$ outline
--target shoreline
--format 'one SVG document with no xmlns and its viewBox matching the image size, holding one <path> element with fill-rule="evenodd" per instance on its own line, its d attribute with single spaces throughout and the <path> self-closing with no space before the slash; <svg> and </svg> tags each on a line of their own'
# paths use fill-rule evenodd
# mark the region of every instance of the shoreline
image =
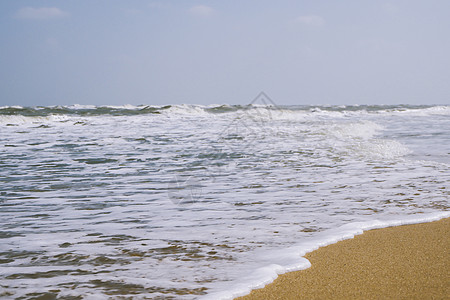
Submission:
<svg viewBox="0 0 450 300">
<path fill-rule="evenodd" d="M 447 253 L 450 248 L 450 219 L 448 217 L 437 221 L 369 230 L 352 238 L 322 247 L 303 256 L 310 261 L 312 266 L 304 270 L 289 272 L 278 276 L 275 281 L 260 289 L 252 290 L 250 294 L 234 299 L 239 300 L 268 299 L 334 299 L 338 298 L 367 299 L 381 298 L 386 299 L 419 298 L 448 299 L 450 292 L 450 264 Z"/>
</svg>

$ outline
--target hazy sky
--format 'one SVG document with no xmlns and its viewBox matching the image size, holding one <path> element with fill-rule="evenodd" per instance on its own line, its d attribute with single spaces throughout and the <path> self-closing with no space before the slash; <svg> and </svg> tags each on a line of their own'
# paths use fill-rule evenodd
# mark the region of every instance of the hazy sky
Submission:
<svg viewBox="0 0 450 300">
<path fill-rule="evenodd" d="M 387 1 L 365 0 L 231 1 L 163 1 L 75 0 L 69 1 L 29 0 L 0 1 L 0 105 L 126 104 L 172 104 L 177 103 L 210 104 L 216 103 L 247 104 L 261 91 L 265 91 L 277 104 L 450 104 L 450 0 L 397 0 Z"/>
</svg>

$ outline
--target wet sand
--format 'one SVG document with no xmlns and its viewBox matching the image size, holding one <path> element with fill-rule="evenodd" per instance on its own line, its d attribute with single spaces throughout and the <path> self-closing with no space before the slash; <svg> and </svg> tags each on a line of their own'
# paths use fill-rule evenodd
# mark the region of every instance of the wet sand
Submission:
<svg viewBox="0 0 450 300">
<path fill-rule="evenodd" d="M 354 238 L 321 248 L 304 256 L 313 264 L 309 269 L 288 273 L 281 275 L 272 283 L 261 289 L 255 290 L 250 294 L 236 299 L 242 300 L 259 299 L 450 299 L 450 218 L 435 222 L 386 228 L 368 231 Z"/>
</svg>

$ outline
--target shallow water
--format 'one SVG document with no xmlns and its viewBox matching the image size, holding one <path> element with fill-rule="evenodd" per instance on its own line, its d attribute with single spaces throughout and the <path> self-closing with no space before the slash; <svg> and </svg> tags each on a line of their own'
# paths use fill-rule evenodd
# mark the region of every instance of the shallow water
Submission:
<svg viewBox="0 0 450 300">
<path fill-rule="evenodd" d="M 245 276 L 264 267 L 283 268 L 296 263 L 293 259 L 280 259 L 280 252 L 349 224 L 379 220 L 401 220 L 414 216 L 439 214 L 448 211 L 450 172 L 450 106 L 297 106 L 209 106 L 179 105 L 175 106 L 102 107 L 86 106 L 23 108 L 17 107 L 0 107 L 0 296 L 14 298 L 57 295 L 61 299 L 89 299 L 111 297 L 192 299 L 232 290 L 237 285 L 254 286 L 256 278 Z"/>
</svg>

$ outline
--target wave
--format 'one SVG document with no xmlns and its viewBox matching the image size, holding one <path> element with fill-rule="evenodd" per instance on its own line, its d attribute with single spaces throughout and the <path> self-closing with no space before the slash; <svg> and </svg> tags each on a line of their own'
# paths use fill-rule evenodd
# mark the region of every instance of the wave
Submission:
<svg viewBox="0 0 450 300">
<path fill-rule="evenodd" d="M 45 117 L 51 115 L 64 115 L 87 116 L 112 115 L 118 116 L 125 115 L 152 114 L 157 114 L 162 112 L 162 111 L 171 107 L 170 105 L 166 106 L 109 106 L 74 105 L 70 106 L 31 107 L 17 107 L 19 106 L 3 107 L 0 108 L 0 115 L 10 115 L 33 116 Z"/>
<path fill-rule="evenodd" d="M 249 294 L 251 290 L 262 288 L 276 279 L 281 274 L 288 272 L 303 270 L 311 267 L 311 263 L 304 257 L 306 254 L 325 246 L 339 242 L 344 240 L 351 239 L 369 230 L 397 226 L 431 222 L 450 217 L 450 212 L 440 212 L 438 213 L 425 214 L 419 217 L 417 215 L 405 217 L 398 219 L 376 220 L 365 222 L 355 222 L 347 224 L 335 229 L 331 229 L 299 243 L 286 249 L 274 251 L 270 254 L 264 255 L 271 258 L 272 264 L 259 268 L 247 276 L 229 284 L 227 290 L 216 291 L 201 298 L 205 300 L 214 299 L 230 300 L 242 296 Z"/>
<path fill-rule="evenodd" d="M 37 116 L 14 115 L 1 115 L 0 113 L 0 125 L 12 126 L 17 125 L 35 124 L 39 124 L 53 122 L 64 122 L 68 120 L 69 120 L 69 116 L 65 115 L 59 115 Z"/>
<path fill-rule="evenodd" d="M 410 115 L 424 116 L 431 115 L 450 115 L 450 106 L 442 105 L 417 106 L 409 105 L 363 105 L 341 106 L 314 106 L 308 105 L 296 106 L 251 104 L 247 105 L 230 105 L 226 104 L 216 105 L 208 105 L 178 104 L 176 105 L 140 105 L 136 106 L 132 105 L 112 106 L 77 105 L 63 106 L 39 106 L 33 107 L 11 106 L 6 106 L 0 107 L 0 115 L 38 116 L 43 117 L 51 115 L 99 116 L 103 115 L 122 116 L 148 114 L 190 114 L 194 115 L 203 114 L 218 114 L 239 112 L 243 112 L 247 113 L 265 111 L 272 112 L 276 115 L 284 114 L 288 115 L 297 114 L 310 114 L 318 116 L 335 116 L 351 114 L 381 114 L 385 113 L 389 114 Z"/>
<path fill-rule="evenodd" d="M 210 293 L 212 299 L 235 296 L 272 280 L 280 273 L 302 266 L 302 252 L 359 232 L 375 219 L 397 218 L 410 214 L 422 218 L 425 213 L 447 210 L 446 188 L 448 164 L 438 164 L 448 158 L 447 106 L 342 106 L 190 105 L 160 106 L 101 106 L 83 105 L 40 107 L 0 107 L 1 175 L 5 191 L 0 194 L 6 205 L 16 205 L 15 209 L 4 212 L 17 220 L 3 237 L 2 244 L 24 255 L 19 258 L 3 255 L 12 262 L 5 263 L 4 284 L 15 297 L 26 297 L 61 284 L 61 297 L 82 295 L 102 297 L 115 291 L 118 283 L 123 297 L 130 296 L 127 287 L 137 283 L 142 297 L 180 297 L 197 300 L 203 293 Z M 77 281 L 77 291 L 64 284 Z M 340 226 L 352 222 L 351 232 Z M 109 272 L 92 275 L 99 267 Z M 68 272 L 72 270 L 86 269 L 88 273 Z M 78 233 L 66 239 L 68 231 Z M 62 263 L 68 269 L 58 270 Z M 29 265 L 30 257 L 38 258 Z M 26 269 L 41 266 L 41 270 Z M 203 233 L 199 240 L 198 229 Z"/>
</svg>

